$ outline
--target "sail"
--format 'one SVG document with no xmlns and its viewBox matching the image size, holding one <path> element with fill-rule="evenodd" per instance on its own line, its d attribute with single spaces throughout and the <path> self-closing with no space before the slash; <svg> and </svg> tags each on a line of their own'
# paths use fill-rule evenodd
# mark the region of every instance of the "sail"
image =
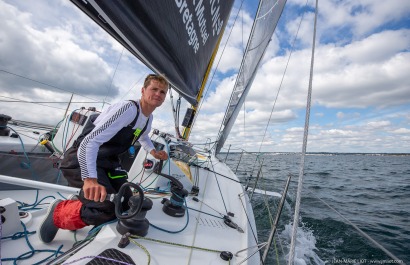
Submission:
<svg viewBox="0 0 410 265">
<path fill-rule="evenodd" d="M 122 44 L 126 48 L 146 65 L 154 71 L 165 75 L 174 89 L 185 99 L 194 106 L 198 103 L 197 98 L 205 76 L 220 37 L 226 24 L 233 4 L 233 0 L 226 0 L 222 1 L 214 0 L 205 1 L 201 0 L 194 1 L 184 0 L 167 1 L 159 0 L 123 0 L 119 1 L 87 0 L 70 0 L 78 7 Z"/>
<path fill-rule="evenodd" d="M 224 118 L 222 126 L 220 131 L 216 148 L 216 153 L 219 153 L 223 146 L 239 113 L 240 110 L 253 82 L 258 67 L 262 59 L 266 49 L 270 41 L 279 19 L 282 13 L 286 0 L 268 0 L 264 1 L 260 1 L 252 29 L 238 75 L 234 87 Z"/>
</svg>

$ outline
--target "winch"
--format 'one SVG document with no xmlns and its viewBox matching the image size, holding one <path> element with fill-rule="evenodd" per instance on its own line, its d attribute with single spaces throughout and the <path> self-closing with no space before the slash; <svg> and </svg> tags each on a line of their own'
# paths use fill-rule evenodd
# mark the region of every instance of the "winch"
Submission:
<svg viewBox="0 0 410 265">
<path fill-rule="evenodd" d="M 166 178 L 171 181 L 171 191 L 172 195 L 171 195 L 170 199 L 164 198 L 162 201 L 163 207 L 163 211 L 170 216 L 175 217 L 183 217 L 185 214 L 185 209 L 183 206 L 185 199 L 188 195 L 188 191 L 186 190 L 181 182 L 175 178 L 169 175 L 162 173 L 161 170 L 163 166 L 163 160 L 159 160 L 161 161 L 155 166 L 154 172 L 159 175 Z"/>
<path fill-rule="evenodd" d="M 118 232 L 123 235 L 128 233 L 140 236 L 145 236 L 148 232 L 149 225 L 149 221 L 145 218 L 147 211 L 151 209 L 153 204 L 149 198 L 145 198 L 142 188 L 138 185 L 134 183 L 127 182 L 121 186 L 119 191 L 114 197 L 113 201 L 115 205 L 115 212 L 116 216 L 119 220 L 116 227 Z M 139 192 L 139 196 L 135 195 L 130 197 L 128 203 L 130 207 L 127 215 L 124 215 L 121 211 L 121 200 L 124 195 L 125 191 L 127 187 L 133 187 Z"/>
<path fill-rule="evenodd" d="M 3 114 L 0 114 L 0 136 L 9 136 L 10 132 L 10 130 L 11 129 L 7 128 L 8 121 L 12 120 L 11 119 L 11 117 L 7 115 Z"/>
</svg>

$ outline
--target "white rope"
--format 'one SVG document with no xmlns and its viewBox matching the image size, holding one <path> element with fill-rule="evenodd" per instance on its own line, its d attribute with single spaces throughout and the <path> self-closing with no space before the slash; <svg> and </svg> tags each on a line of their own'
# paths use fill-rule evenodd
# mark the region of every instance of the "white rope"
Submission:
<svg viewBox="0 0 410 265">
<path fill-rule="evenodd" d="M 310 71 L 309 86 L 308 91 L 306 112 L 304 132 L 301 161 L 299 174 L 298 187 L 296 197 L 295 211 L 293 223 L 291 243 L 289 257 L 288 265 L 293 265 L 294 263 L 295 250 L 297 230 L 299 222 L 299 217 L 301 197 L 302 188 L 303 186 L 304 168 L 306 151 L 308 134 L 311 102 L 312 86 L 313 75 L 314 57 L 315 46 L 316 34 L 317 16 L 318 12 L 318 0 L 316 0 L 316 5 L 314 25 L 314 29 L 312 49 L 311 62 Z"/>
</svg>

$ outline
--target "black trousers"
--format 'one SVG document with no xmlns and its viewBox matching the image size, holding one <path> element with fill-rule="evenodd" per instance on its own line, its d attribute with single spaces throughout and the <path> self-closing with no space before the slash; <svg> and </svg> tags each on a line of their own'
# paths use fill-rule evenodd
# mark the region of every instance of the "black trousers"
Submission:
<svg viewBox="0 0 410 265">
<path fill-rule="evenodd" d="M 112 202 L 107 200 L 103 202 L 97 202 L 90 200 L 85 199 L 83 190 L 81 190 L 79 198 L 83 205 L 82 205 L 80 213 L 81 213 L 81 218 L 86 224 L 91 225 L 95 225 L 97 226 L 112 220 L 116 219 L 115 212 L 115 204 Z M 114 170 L 101 168 L 97 168 L 98 179 L 98 183 L 106 188 L 107 194 L 113 194 L 118 193 L 119 190 L 124 183 L 127 183 L 127 175 L 118 178 L 118 170 Z M 124 211 L 129 209 L 128 200 L 132 196 L 132 192 L 130 188 L 127 188 L 124 194 L 122 202 L 120 208 L 120 212 Z M 124 173 L 126 171 L 122 171 Z"/>
<path fill-rule="evenodd" d="M 80 167 L 77 156 L 77 148 L 71 146 L 67 151 L 60 165 L 60 169 L 67 180 L 70 186 L 81 188 L 79 199 L 82 203 L 81 212 L 81 218 L 87 225 L 99 225 L 115 219 L 115 207 L 114 203 L 109 201 L 99 202 L 88 200 L 84 198 L 84 193 L 82 189 L 83 184 Z M 118 156 L 114 155 L 112 156 L 98 156 L 97 161 L 97 173 L 98 183 L 106 188 L 107 194 L 116 194 L 124 183 L 126 183 L 128 178 L 126 171 L 118 170 L 121 166 Z M 124 197 L 121 204 L 120 212 L 129 210 L 128 201 L 132 195 L 132 191 L 128 187 L 124 193 Z"/>
</svg>

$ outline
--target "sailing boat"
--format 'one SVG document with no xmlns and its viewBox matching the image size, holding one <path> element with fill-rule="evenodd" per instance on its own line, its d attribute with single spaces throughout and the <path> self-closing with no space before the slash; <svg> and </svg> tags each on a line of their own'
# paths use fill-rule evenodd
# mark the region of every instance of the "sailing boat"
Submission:
<svg viewBox="0 0 410 265">
<path fill-rule="evenodd" d="M 168 151 L 170 159 L 163 164 L 141 150 L 129 162 L 130 186 L 136 189 L 135 196 L 140 202 L 127 213 L 116 212 L 118 220 L 96 227 L 75 231 L 60 231 L 53 242 L 46 245 L 33 236 L 52 198 L 65 198 L 78 194 L 79 190 L 74 188 L 30 180 L 1 176 L 0 182 L 14 185 L 13 190 L 2 190 L 1 195 L 2 234 L 1 243 L 1 258 L 4 264 L 21 262 L 29 264 L 48 262 L 48 264 L 72 264 L 76 263 L 105 264 L 109 262 L 128 264 L 234 264 L 260 264 L 264 262 L 259 253 L 259 248 L 269 249 L 269 243 L 259 244 L 251 205 L 248 197 L 237 177 L 228 166 L 219 160 L 211 146 L 201 149 L 187 142 L 200 99 L 234 1 L 196 1 L 192 4 L 185 1 L 90 1 L 72 0 L 72 2 L 109 33 L 135 56 L 155 72 L 165 74 L 173 89 L 192 105 L 182 123 L 185 128 L 182 133 L 176 131 L 176 136 L 158 131 L 153 132 L 152 139 L 157 149 Z M 62 154 L 72 143 L 67 137 L 67 131 L 73 140 L 80 133 L 81 129 L 95 112 L 95 109 L 83 109 L 68 115 L 56 134 L 49 138 L 54 144 L 52 150 Z M 272 4 L 260 4 L 259 11 L 268 11 L 277 23 L 286 1 L 278 1 Z M 122 198 L 121 193 L 109 198 L 119 205 Z M 18 232 L 21 239 L 10 240 Z M 266 36 L 265 48 L 270 37 Z M 263 56 L 263 50 L 258 54 Z"/>
</svg>

